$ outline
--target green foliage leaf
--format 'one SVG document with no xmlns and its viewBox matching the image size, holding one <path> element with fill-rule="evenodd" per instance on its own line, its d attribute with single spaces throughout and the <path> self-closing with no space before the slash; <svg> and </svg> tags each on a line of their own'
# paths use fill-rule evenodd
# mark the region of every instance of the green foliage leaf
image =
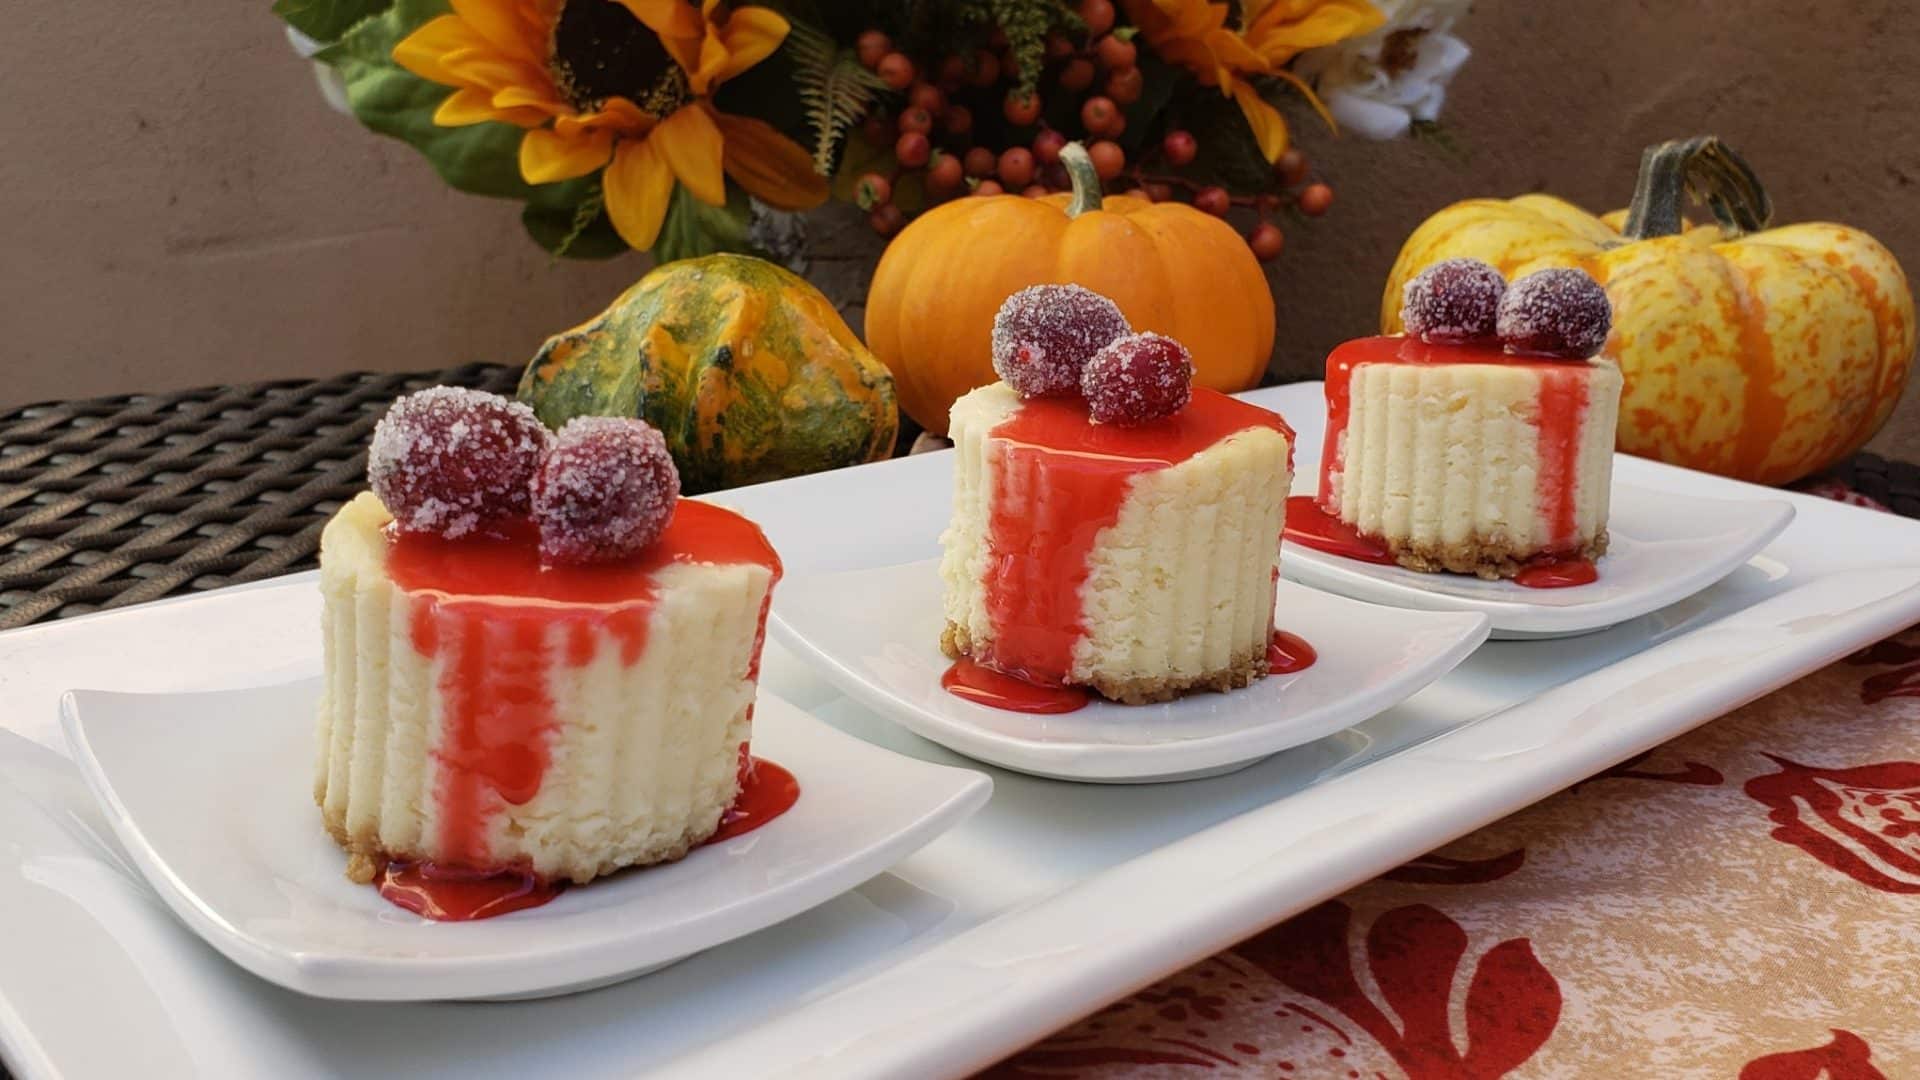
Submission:
<svg viewBox="0 0 1920 1080">
<path fill-rule="evenodd" d="M 864 118 L 886 87 L 878 76 L 861 65 L 853 49 L 840 49 L 829 36 L 803 23 L 793 22 L 783 50 L 790 55 L 793 65 L 792 75 L 799 98 L 806 104 L 806 115 L 813 132 L 813 157 L 815 170 L 824 177 L 832 174 L 835 149 L 850 128 Z"/>
<path fill-rule="evenodd" d="M 434 112 L 454 90 L 417 77 L 392 61 L 392 48 L 416 28 L 447 10 L 444 0 L 399 0 L 387 11 L 358 23 L 338 42 L 315 57 L 337 68 L 345 80 L 349 105 L 358 119 L 372 130 L 401 139 L 421 151 L 444 181 L 456 189 L 476 194 L 519 199 L 530 198 L 534 189 L 520 178 L 517 153 L 522 130 L 512 125 L 491 122 L 459 127 L 442 127 L 433 123 Z"/>
<path fill-rule="evenodd" d="M 528 233 L 542 248 L 558 258 L 603 259 L 623 254 L 630 249 L 614 228 L 604 209 L 601 186 L 597 175 L 561 183 L 538 186 L 522 212 L 522 222 Z"/>
<path fill-rule="evenodd" d="M 359 22 L 382 13 L 392 4 L 394 0 L 276 0 L 271 11 L 296 30 L 317 42 L 330 43 L 338 40 Z"/>
<path fill-rule="evenodd" d="M 747 239 L 750 209 L 746 194 L 732 183 L 727 185 L 728 202 L 722 207 L 710 206 L 692 195 L 681 185 L 676 184 L 660 234 L 652 251 L 657 262 L 661 263 L 719 252 L 756 253 Z"/>
</svg>

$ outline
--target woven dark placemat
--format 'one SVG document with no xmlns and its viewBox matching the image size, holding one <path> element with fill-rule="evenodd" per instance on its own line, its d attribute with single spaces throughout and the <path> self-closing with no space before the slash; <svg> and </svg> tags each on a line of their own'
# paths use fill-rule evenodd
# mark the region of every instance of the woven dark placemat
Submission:
<svg viewBox="0 0 1920 1080">
<path fill-rule="evenodd" d="M 395 374 L 354 373 L 320 380 L 283 381 L 28 406 L 0 414 L 0 629 L 275 576 L 314 566 L 320 530 L 332 512 L 365 487 L 365 448 L 373 426 L 395 396 L 441 382 L 511 393 L 520 373 L 519 367 L 474 364 L 431 373 Z"/>
<path fill-rule="evenodd" d="M 1902 516 L 1920 518 L 1920 465 L 1892 460 L 1871 453 L 1860 453 L 1828 473 L 1827 477 L 1860 494 L 1870 497 Z"/>
</svg>

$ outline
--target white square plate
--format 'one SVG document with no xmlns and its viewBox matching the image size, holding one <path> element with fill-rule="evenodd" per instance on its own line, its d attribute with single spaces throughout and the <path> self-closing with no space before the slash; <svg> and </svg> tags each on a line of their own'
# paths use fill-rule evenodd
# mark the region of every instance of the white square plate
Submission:
<svg viewBox="0 0 1920 1080">
<path fill-rule="evenodd" d="M 1282 572 L 1289 579 L 1361 600 L 1421 610 L 1479 612 L 1488 616 L 1496 639 L 1551 638 L 1595 632 L 1676 603 L 1717 582 L 1747 562 L 1790 524 L 1796 511 L 1791 503 L 1770 499 L 1717 499 L 1668 493 L 1615 480 L 1608 524 L 1609 552 L 1598 561 L 1599 579 L 1588 585 L 1543 589 L 1455 574 L 1432 574 L 1350 559 L 1291 542 L 1284 545 Z M 1318 485 L 1318 470 L 1304 470 L 1295 478 L 1294 495 L 1313 495 Z"/>
<path fill-rule="evenodd" d="M 1276 601 L 1276 625 L 1308 640 L 1319 660 L 1302 672 L 1266 678 L 1233 692 L 1192 694 L 1161 705 L 1130 706 L 1096 700 L 1074 712 L 1049 716 L 1011 712 L 968 702 L 941 689 L 941 676 L 950 663 L 939 647 L 943 618 L 937 560 L 785 581 L 771 621 L 776 638 L 814 664 L 845 692 L 922 736 L 973 758 L 1031 774 L 1084 781 L 1137 782 L 1188 779 L 1225 772 L 1354 725 L 1404 700 L 1463 661 L 1488 635 L 1487 618 L 1475 613 L 1412 612 L 1361 603 L 1281 581 Z"/>
<path fill-rule="evenodd" d="M 63 727 L 72 753 L 120 841 L 153 887 L 182 920 L 233 962 L 274 983 L 318 997 L 394 1001 L 544 996 L 619 981 L 795 916 L 875 876 L 985 805 L 993 783 L 981 773 L 912 760 L 843 734 L 762 690 L 753 727 L 755 751 L 787 767 L 801 782 L 801 797 L 791 810 L 751 833 L 696 850 L 676 863 L 621 874 L 564 893 L 545 906 L 469 923 L 436 923 L 396 907 L 344 876 L 344 856 L 325 833 L 310 794 L 312 724 L 321 682 L 311 679 L 260 688 L 199 693 L 145 694 L 75 691 L 63 699 Z"/>
</svg>

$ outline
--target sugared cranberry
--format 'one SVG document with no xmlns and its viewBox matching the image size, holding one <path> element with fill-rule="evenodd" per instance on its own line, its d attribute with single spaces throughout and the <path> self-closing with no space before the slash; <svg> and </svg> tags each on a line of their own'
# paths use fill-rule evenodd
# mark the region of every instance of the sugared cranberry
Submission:
<svg viewBox="0 0 1920 1080">
<path fill-rule="evenodd" d="M 1584 271 L 1571 268 L 1550 268 L 1533 273 L 1511 283 L 1498 307 L 1497 330 L 1504 344 L 1514 351 L 1572 358 L 1587 358 L 1599 353 L 1610 332 L 1612 309 L 1603 287 Z"/>
<path fill-rule="evenodd" d="M 1487 263 L 1471 258 L 1454 258 L 1435 263 L 1406 283 L 1403 290 L 1402 319 L 1407 333 L 1432 343 L 1459 343 L 1491 340 L 1496 336 L 1498 308 L 1508 286 L 1499 271 Z"/>
<path fill-rule="evenodd" d="M 1073 283 L 1030 286 L 1009 296 L 996 314 L 992 335 L 992 361 L 996 373 L 1025 398 L 1073 394 L 1080 390 L 1082 369 L 1099 349 L 1130 332 L 1130 326 L 1113 300 Z"/>
<path fill-rule="evenodd" d="M 494 394 L 466 388 L 438 385 L 397 399 L 376 427 L 369 448 L 368 475 L 373 489 L 402 530 L 456 538 L 529 510 L 529 486 L 553 437 L 528 406 Z"/>
<path fill-rule="evenodd" d="M 1190 399 L 1194 364 L 1188 349 L 1172 339 L 1153 333 L 1143 333 L 1120 338 L 1099 351 L 1087 364 L 1082 377 L 1082 389 L 1093 421 L 1126 425 L 1141 424 L 1170 416 L 1184 407 Z"/>
<path fill-rule="evenodd" d="M 538 528 L 541 558 L 549 564 L 600 562 L 634 555 L 658 538 L 671 521 L 681 486 L 677 469 L 661 433 L 642 420 L 611 417 L 580 417 L 563 426 L 532 487 L 532 514 Z"/>
</svg>

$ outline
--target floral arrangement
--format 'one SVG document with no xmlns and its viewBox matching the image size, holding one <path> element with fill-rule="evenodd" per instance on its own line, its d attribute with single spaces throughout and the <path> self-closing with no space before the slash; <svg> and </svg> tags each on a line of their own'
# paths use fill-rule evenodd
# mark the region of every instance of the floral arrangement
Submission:
<svg viewBox="0 0 1920 1080">
<path fill-rule="evenodd" d="M 1283 213 L 1324 214 L 1334 195 L 1293 142 L 1293 127 L 1310 113 L 1369 137 L 1391 138 L 1430 126 L 1468 49 L 1451 33 L 1465 0 L 824 0 L 731 4 L 718 0 L 322 0 L 277 0 L 275 12 L 322 47 L 314 58 L 339 72 L 350 110 L 369 128 L 410 142 L 455 189 L 521 201 L 528 234 L 555 255 L 598 258 L 637 248 L 663 261 L 722 251 L 761 252 L 793 234 L 777 215 L 814 208 L 831 198 L 857 203 L 884 237 L 926 206 L 952 198 L 1008 193 L 1040 196 L 1068 187 L 1059 152 L 1070 139 L 1085 143 L 1104 185 L 1161 200 L 1180 198 L 1209 213 L 1252 212 L 1246 239 L 1262 260 L 1281 253 Z"/>
</svg>

